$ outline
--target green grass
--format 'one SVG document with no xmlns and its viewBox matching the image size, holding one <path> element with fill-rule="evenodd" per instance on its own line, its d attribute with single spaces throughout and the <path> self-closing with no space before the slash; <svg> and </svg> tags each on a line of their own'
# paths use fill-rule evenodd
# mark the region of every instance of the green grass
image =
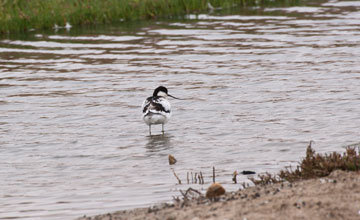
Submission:
<svg viewBox="0 0 360 220">
<path fill-rule="evenodd" d="M 268 173 L 264 174 L 258 175 L 258 179 L 250 178 L 251 181 L 256 185 L 263 185 L 281 182 L 286 181 L 292 182 L 300 180 L 328 176 L 331 172 L 335 170 L 352 171 L 360 171 L 360 155 L 354 146 L 350 146 L 346 147 L 346 151 L 342 154 L 335 152 L 328 154 L 321 155 L 315 152 L 312 148 L 310 143 L 306 151 L 306 155 L 295 169 L 289 168 L 281 171 L 276 175 L 272 175 Z"/>
<path fill-rule="evenodd" d="M 163 18 L 179 16 L 190 13 L 204 12 L 208 10 L 207 3 L 209 2 L 215 7 L 230 8 L 236 6 L 274 4 L 273 0 L 0 0 L 0 33 L 24 32 L 34 29 L 38 30 L 51 29 L 56 24 L 63 27 L 68 22 L 74 26 L 119 22 L 121 20 L 137 20 Z M 300 0 L 275 0 L 276 3 L 282 5 L 289 5 L 296 4 Z"/>
</svg>

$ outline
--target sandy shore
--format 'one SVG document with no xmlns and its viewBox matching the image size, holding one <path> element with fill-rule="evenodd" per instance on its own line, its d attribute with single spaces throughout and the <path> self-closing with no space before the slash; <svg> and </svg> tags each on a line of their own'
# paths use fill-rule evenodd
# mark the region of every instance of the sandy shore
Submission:
<svg viewBox="0 0 360 220">
<path fill-rule="evenodd" d="M 109 214 L 78 218 L 84 220 L 149 219 L 165 219 L 169 220 L 182 219 L 223 219 L 236 220 L 269 219 L 299 220 L 304 219 L 314 220 L 321 219 L 337 219 L 356 220 L 360 219 L 360 172 L 354 172 L 334 171 L 331 175 L 325 178 L 320 178 L 289 183 L 276 184 L 260 187 L 259 186 L 246 188 L 247 189 L 227 193 L 217 201 L 210 201 L 204 198 L 191 201 L 186 204 L 179 202 L 174 205 L 163 205 L 157 208 L 144 208 L 121 211 Z"/>
</svg>

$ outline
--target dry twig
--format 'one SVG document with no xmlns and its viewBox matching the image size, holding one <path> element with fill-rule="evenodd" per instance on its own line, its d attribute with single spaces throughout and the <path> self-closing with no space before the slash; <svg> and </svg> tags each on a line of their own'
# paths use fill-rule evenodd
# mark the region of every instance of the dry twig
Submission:
<svg viewBox="0 0 360 220">
<path fill-rule="evenodd" d="M 215 167 L 213 167 L 213 183 L 215 183 Z"/>
<path fill-rule="evenodd" d="M 181 180 L 179 178 L 176 174 L 173 168 L 172 170 L 174 175 L 177 179 L 179 183 L 180 184 L 181 184 Z"/>
<path fill-rule="evenodd" d="M 201 170 L 200 173 L 201 183 L 199 184 L 204 184 L 204 181 L 203 176 Z"/>
<path fill-rule="evenodd" d="M 237 173 L 238 175 L 237 171 L 234 171 L 232 181 L 233 179 L 234 184 L 238 183 L 237 182 Z"/>
</svg>

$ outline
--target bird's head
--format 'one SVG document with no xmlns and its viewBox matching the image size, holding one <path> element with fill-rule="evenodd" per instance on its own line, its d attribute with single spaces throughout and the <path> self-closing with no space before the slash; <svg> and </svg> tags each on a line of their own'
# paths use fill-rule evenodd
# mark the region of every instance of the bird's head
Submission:
<svg viewBox="0 0 360 220">
<path fill-rule="evenodd" d="M 161 86 L 157 87 L 154 91 L 153 96 L 156 97 L 154 96 L 162 97 L 166 98 L 167 96 L 171 97 L 175 99 L 180 99 L 178 98 L 177 98 L 169 94 L 168 95 L 168 91 L 167 88 L 163 86 Z"/>
<path fill-rule="evenodd" d="M 168 96 L 168 92 L 167 88 L 163 86 L 161 86 L 157 87 L 154 91 L 153 96 L 166 97 Z"/>
</svg>

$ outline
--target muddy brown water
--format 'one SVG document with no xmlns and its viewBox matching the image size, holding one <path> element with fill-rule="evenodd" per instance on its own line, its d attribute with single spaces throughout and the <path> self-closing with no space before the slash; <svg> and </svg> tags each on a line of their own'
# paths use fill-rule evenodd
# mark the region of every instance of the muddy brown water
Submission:
<svg viewBox="0 0 360 220">
<path fill-rule="evenodd" d="M 343 146 L 359 142 L 360 124 L 360 3 L 355 1 L 333 1 L 309 7 L 271 8 L 253 8 L 253 13 L 241 13 L 188 15 L 186 19 L 115 25 L 94 29 L 62 29 L 45 33 L 34 32 L 23 36 L 2 37 L 0 44 L 0 219 L 68 219 L 129 208 L 140 207 L 171 200 L 173 196 L 180 196 L 179 190 L 188 188 L 205 189 L 212 180 L 212 167 L 216 166 L 216 180 L 222 183 L 228 191 L 239 189 L 241 184 L 232 184 L 231 178 L 234 171 L 251 170 L 258 172 L 275 172 L 287 166 L 297 164 L 310 140 L 315 141 L 314 147 L 317 152 L 344 151 Z M 165 127 L 166 133 L 160 136 L 161 126 L 153 127 L 154 136 L 148 137 L 148 129 L 141 119 L 141 103 L 159 85 L 167 86 L 171 94 L 187 100 L 171 100 L 174 116 Z M 204 175 L 205 185 L 187 184 L 187 172 L 200 172 Z M 178 161 L 176 165 L 168 166 L 168 154 L 174 155 Z M 172 172 L 172 167 L 184 183 L 179 185 Z M 238 182 L 248 181 L 246 176 L 239 175 Z"/>
</svg>

